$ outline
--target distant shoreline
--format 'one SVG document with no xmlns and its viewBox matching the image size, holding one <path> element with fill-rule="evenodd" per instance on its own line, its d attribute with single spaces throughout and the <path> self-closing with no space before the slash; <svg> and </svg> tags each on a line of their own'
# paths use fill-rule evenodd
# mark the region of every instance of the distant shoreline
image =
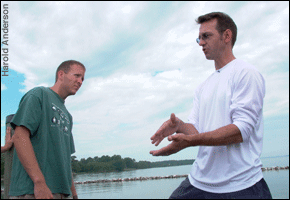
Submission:
<svg viewBox="0 0 290 200">
<path fill-rule="evenodd" d="M 289 155 L 284 155 L 280 156 L 274 156 L 264 157 L 260 157 L 260 159 L 269 158 L 274 158 L 285 157 L 289 157 Z"/>
</svg>

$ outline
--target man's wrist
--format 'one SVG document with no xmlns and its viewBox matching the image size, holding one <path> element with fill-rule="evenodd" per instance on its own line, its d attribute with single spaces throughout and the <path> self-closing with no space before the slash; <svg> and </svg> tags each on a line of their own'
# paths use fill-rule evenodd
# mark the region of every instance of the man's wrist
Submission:
<svg viewBox="0 0 290 200">
<path fill-rule="evenodd" d="M 39 184 L 46 184 L 46 182 L 43 176 L 42 177 L 36 176 L 31 178 L 33 182 L 35 185 L 37 184 L 41 185 Z"/>
<path fill-rule="evenodd" d="M 177 117 L 176 116 L 177 125 L 177 129 L 176 133 L 182 133 L 181 128 L 184 123 L 184 122 Z"/>
</svg>

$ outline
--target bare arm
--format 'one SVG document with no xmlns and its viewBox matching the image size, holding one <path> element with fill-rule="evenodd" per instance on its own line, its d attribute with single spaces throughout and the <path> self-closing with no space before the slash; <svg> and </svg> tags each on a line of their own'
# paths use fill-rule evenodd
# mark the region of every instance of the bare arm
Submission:
<svg viewBox="0 0 290 200">
<path fill-rule="evenodd" d="M 198 146 L 196 145 L 205 146 L 221 146 L 228 145 L 232 144 L 239 143 L 243 142 L 243 139 L 241 133 L 239 129 L 236 125 L 232 124 L 229 124 L 229 125 L 222 127 L 213 131 L 203 133 L 195 136 L 197 138 L 193 138 L 192 142 L 192 146 Z"/>
<path fill-rule="evenodd" d="M 73 174 L 72 176 L 72 183 L 71 190 L 73 198 L 74 199 L 78 199 L 77 193 L 75 187 L 73 179 Z"/>
<path fill-rule="evenodd" d="M 243 142 L 242 136 L 240 131 L 236 125 L 232 124 L 222 127 L 213 131 L 197 134 L 198 132 L 192 124 L 185 123 L 178 119 L 177 125 L 176 129 L 178 134 L 174 135 L 168 135 L 168 140 L 173 142 L 168 145 L 158 150 L 154 150 L 149 152 L 154 156 L 165 156 L 173 154 L 185 148 L 192 146 L 220 146 Z"/>
<path fill-rule="evenodd" d="M 47 186 L 43 175 L 40 169 L 37 161 L 35 155 L 30 139 L 30 132 L 26 127 L 22 126 L 17 126 L 15 130 L 15 132 L 13 136 L 14 145 L 19 159 L 24 168 L 32 180 L 34 184 L 34 192 L 35 198 L 48 198 L 52 199 L 53 197 L 51 192 Z"/>
</svg>

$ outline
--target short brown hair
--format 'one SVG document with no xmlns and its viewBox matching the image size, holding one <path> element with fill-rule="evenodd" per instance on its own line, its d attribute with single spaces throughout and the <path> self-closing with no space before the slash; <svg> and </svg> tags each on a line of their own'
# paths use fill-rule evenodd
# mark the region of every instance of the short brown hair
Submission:
<svg viewBox="0 0 290 200">
<path fill-rule="evenodd" d="M 217 19 L 217 25 L 216 29 L 221 35 L 225 30 L 230 29 L 232 33 L 232 47 L 233 47 L 236 41 L 237 35 L 237 27 L 235 23 L 232 19 L 231 17 L 224 13 L 220 12 L 213 12 L 197 17 L 199 18 L 195 21 L 199 24 L 201 24 L 207 21 L 209 21 L 213 19 Z"/>
<path fill-rule="evenodd" d="M 74 64 L 78 65 L 84 68 L 84 70 L 86 70 L 84 65 L 81 63 L 77 61 L 73 60 L 67 60 L 69 61 L 65 61 L 61 63 L 57 69 L 56 73 L 56 77 L 55 82 L 57 82 L 58 78 L 58 72 L 61 70 L 65 72 L 66 75 L 70 70 L 70 66 Z"/>
</svg>

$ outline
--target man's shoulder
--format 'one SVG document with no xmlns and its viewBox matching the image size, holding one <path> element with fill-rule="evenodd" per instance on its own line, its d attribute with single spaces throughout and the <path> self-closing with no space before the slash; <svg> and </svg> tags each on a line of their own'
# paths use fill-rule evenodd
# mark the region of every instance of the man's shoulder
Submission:
<svg viewBox="0 0 290 200">
<path fill-rule="evenodd" d="M 47 88 L 43 86 L 37 86 L 39 87 L 35 87 L 29 90 L 27 93 L 33 93 L 31 94 L 40 93 L 44 91 L 47 91 Z"/>
<path fill-rule="evenodd" d="M 237 59 L 236 62 L 235 67 L 236 71 L 257 71 L 258 73 L 258 69 L 252 64 L 240 59 Z"/>
<path fill-rule="evenodd" d="M 29 90 L 24 96 L 31 96 L 29 95 L 37 96 L 39 97 L 43 95 L 43 93 L 47 93 L 48 92 L 48 88 L 47 88 L 43 86 L 38 86 L 40 87 L 35 87 Z"/>
<path fill-rule="evenodd" d="M 263 76 L 259 71 L 254 65 L 249 63 L 242 60 L 237 60 L 237 62 L 234 68 L 234 72 L 232 78 L 233 81 L 236 82 L 241 82 L 248 81 L 248 84 L 250 84 L 250 82 L 257 82 L 262 87 L 264 87 L 264 83 L 265 81 Z"/>
<path fill-rule="evenodd" d="M 235 63 L 234 67 L 232 67 L 231 77 L 235 79 L 241 79 L 246 76 L 247 77 L 263 77 L 261 73 L 259 71 L 257 67 L 252 64 L 249 63 L 245 61 L 240 59 L 236 59 L 236 63 Z"/>
<path fill-rule="evenodd" d="M 36 87 L 31 89 L 27 92 L 25 94 L 22 98 L 20 102 L 21 102 L 31 99 L 39 99 L 41 102 L 42 100 L 45 92 L 46 94 L 48 91 L 46 87 L 40 86 L 41 87 Z"/>
</svg>

